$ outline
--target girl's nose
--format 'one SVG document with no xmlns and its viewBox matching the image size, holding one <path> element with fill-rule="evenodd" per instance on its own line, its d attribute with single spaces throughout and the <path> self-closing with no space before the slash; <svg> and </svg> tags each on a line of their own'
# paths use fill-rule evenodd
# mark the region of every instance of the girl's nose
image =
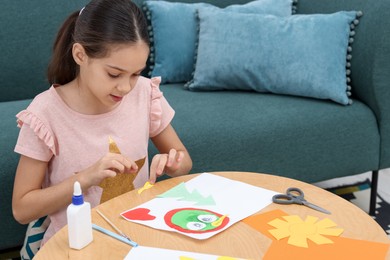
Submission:
<svg viewBox="0 0 390 260">
<path fill-rule="evenodd" d="M 122 93 L 126 94 L 131 91 L 132 87 L 132 81 L 130 80 L 123 80 L 117 87 L 118 90 Z"/>
</svg>

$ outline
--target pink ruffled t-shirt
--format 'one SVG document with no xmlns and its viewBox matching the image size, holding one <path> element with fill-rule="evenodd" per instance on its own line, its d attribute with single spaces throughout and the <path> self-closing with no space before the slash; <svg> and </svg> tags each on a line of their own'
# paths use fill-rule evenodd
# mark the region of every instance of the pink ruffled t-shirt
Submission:
<svg viewBox="0 0 390 260">
<path fill-rule="evenodd" d="M 140 77 L 134 89 L 122 99 L 121 103 L 112 111 L 98 115 L 87 115 L 76 112 L 66 105 L 53 86 L 48 90 L 36 96 L 28 108 L 17 114 L 17 125 L 21 128 L 15 150 L 18 153 L 39 160 L 49 162 L 45 180 L 43 187 L 53 186 L 65 180 L 75 173 L 85 169 L 95 163 L 107 153 L 109 148 L 109 135 L 116 142 L 122 154 L 133 160 L 137 160 L 146 157 L 145 163 L 133 183 L 136 188 L 142 186 L 148 179 L 148 146 L 149 138 L 157 135 L 169 125 L 174 115 L 174 111 L 163 96 L 159 88 L 160 78 L 150 78 Z M 67 223 L 65 208 L 49 216 L 51 223 L 46 232 L 42 244 L 43 244 Z M 102 191 L 100 187 L 94 186 L 84 192 L 84 199 L 94 207 L 99 204 Z"/>
</svg>

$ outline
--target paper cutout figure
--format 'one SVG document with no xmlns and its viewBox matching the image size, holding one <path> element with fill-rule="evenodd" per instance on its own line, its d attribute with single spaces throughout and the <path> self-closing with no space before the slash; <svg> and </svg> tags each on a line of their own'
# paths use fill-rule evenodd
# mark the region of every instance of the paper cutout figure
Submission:
<svg viewBox="0 0 390 260">
<path fill-rule="evenodd" d="M 187 182 L 179 184 L 161 195 L 136 207 L 121 213 L 122 217 L 130 221 L 148 226 L 157 229 L 176 232 L 197 239 L 206 239 L 215 235 L 246 217 L 255 213 L 272 203 L 272 197 L 276 192 L 208 173 L 203 173 Z M 151 210 L 148 214 L 157 217 L 152 220 L 140 220 L 128 217 L 130 213 L 139 208 Z M 203 220 L 212 221 L 209 225 L 200 224 L 198 219 L 194 221 L 200 214 Z M 186 224 L 190 222 L 196 222 L 189 225 L 193 228 L 198 227 L 200 231 L 195 232 L 190 230 Z"/>
<path fill-rule="evenodd" d="M 115 142 L 111 137 L 110 135 L 109 138 L 109 152 L 114 153 L 121 154 L 121 153 L 116 143 Z"/>
<path fill-rule="evenodd" d="M 215 202 L 212 196 L 203 197 L 196 189 L 191 192 L 187 190 L 186 185 L 182 183 L 164 193 L 157 196 L 157 197 L 164 198 L 176 198 L 179 200 L 193 202 L 197 203 L 194 205 L 215 205 Z"/>
<path fill-rule="evenodd" d="M 343 231 L 343 229 L 333 227 L 337 226 L 334 222 L 327 218 L 326 218 L 318 222 L 317 223 L 318 217 L 308 216 L 304 222 L 298 215 L 294 215 L 290 216 L 284 216 L 282 220 L 278 218 L 267 223 L 276 228 L 268 231 L 278 240 L 288 237 L 288 242 L 289 244 L 301 247 L 308 247 L 307 238 L 319 245 L 324 244 L 330 244 L 334 242 L 323 235 L 334 236 L 339 236 Z"/>
<path fill-rule="evenodd" d="M 218 230 L 226 226 L 229 222 L 229 218 L 220 214 L 206 209 L 188 208 L 182 208 L 169 211 L 164 217 L 165 223 L 170 227 L 179 231 L 186 233 L 204 233 Z M 213 223 L 219 222 L 221 220 L 218 225 L 213 225 Z"/>
<path fill-rule="evenodd" d="M 208 254 L 191 252 L 159 248 L 140 246 L 137 247 L 133 247 L 130 251 L 125 258 L 125 260 L 129 260 L 136 259 L 134 260 L 145 259 L 167 259 L 188 260 L 243 260 L 245 259 L 225 256 L 212 255 Z"/>
<path fill-rule="evenodd" d="M 142 188 L 138 189 L 138 194 L 140 194 L 145 190 L 152 188 L 154 185 L 152 184 L 148 181 L 147 181 Z"/>
<path fill-rule="evenodd" d="M 114 177 L 105 179 L 101 182 L 99 186 L 104 189 L 101 197 L 100 204 L 110 199 L 132 190 L 134 190 L 134 186 L 133 182 L 141 168 L 142 168 L 145 162 L 146 157 L 141 159 L 134 162 L 138 165 L 138 171 L 135 173 L 123 172 L 125 173 L 119 173 Z M 121 153 L 117 145 L 111 137 L 109 137 L 109 151 L 112 153 L 116 153 L 120 154 Z"/>
<path fill-rule="evenodd" d="M 154 216 L 149 214 L 150 210 L 145 208 L 136 208 L 136 209 L 128 211 L 124 213 L 123 212 L 123 217 L 124 217 L 129 220 L 143 220 L 141 221 L 153 220 L 157 217 Z"/>
<path fill-rule="evenodd" d="M 273 240 L 271 245 L 264 256 L 263 260 L 286 259 L 291 259 L 310 260 L 314 259 L 318 260 L 339 259 L 352 259 L 356 260 L 377 259 L 385 259 L 390 246 L 390 244 L 381 243 L 372 241 L 366 241 L 343 237 L 332 237 L 334 244 L 328 244 L 318 245 L 309 240 L 308 242 L 309 248 L 299 247 L 288 244 L 286 239 L 278 240 L 267 231 L 273 227 L 266 223 L 281 217 L 289 215 L 281 210 L 274 210 L 259 214 L 253 215 L 243 220 L 243 222 Z"/>
</svg>

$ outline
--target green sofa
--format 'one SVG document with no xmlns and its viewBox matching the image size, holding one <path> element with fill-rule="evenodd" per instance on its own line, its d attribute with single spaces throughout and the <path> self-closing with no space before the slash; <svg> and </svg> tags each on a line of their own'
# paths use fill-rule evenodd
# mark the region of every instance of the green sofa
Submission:
<svg viewBox="0 0 390 260">
<path fill-rule="evenodd" d="M 376 184 L 379 170 L 390 167 L 390 22 L 386 14 L 390 8 L 390 2 L 386 0 L 298 0 L 297 14 L 329 13 L 341 10 L 362 10 L 364 15 L 358 27 L 354 45 L 354 56 L 352 60 L 353 105 L 344 106 L 328 101 L 284 95 L 266 94 L 244 91 L 193 92 L 184 88 L 184 83 L 162 85 L 161 88 L 165 96 L 176 111 L 176 115 L 172 123 L 191 154 L 193 161 L 192 173 L 218 171 L 246 171 L 267 173 L 289 177 L 311 183 L 327 179 L 357 174 L 369 171 L 373 172 L 373 194 L 376 194 Z M 55 1 L 43 0 L 38 3 L 26 0 L 13 1 L 4 0 L 0 13 L 0 47 L 2 51 L 0 62 L 0 109 L 1 113 L 0 128 L 0 185 L 0 231 L 0 254 L 19 248 L 23 241 L 26 226 L 18 224 L 13 218 L 11 204 L 14 175 L 19 156 L 13 152 L 18 133 L 14 116 L 27 106 L 35 95 L 49 87 L 45 79 L 46 68 L 54 35 L 63 19 L 73 10 L 78 10 L 88 1 L 80 0 Z M 243 0 L 208 0 L 208 2 L 221 7 L 250 2 Z M 156 151 L 152 146 L 149 152 L 153 155 Z M 142 0 L 134 0 L 137 4 L 142 5 Z M 375 195 L 370 202 L 375 203 Z"/>
</svg>

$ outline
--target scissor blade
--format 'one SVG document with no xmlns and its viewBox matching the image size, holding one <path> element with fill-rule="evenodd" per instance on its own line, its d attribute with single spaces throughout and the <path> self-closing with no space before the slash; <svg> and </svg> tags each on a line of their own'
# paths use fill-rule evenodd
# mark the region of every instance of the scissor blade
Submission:
<svg viewBox="0 0 390 260">
<path fill-rule="evenodd" d="M 303 202 L 304 205 L 309 207 L 311 208 L 327 214 L 331 214 L 331 212 L 327 210 L 316 205 L 306 201 Z"/>
</svg>

